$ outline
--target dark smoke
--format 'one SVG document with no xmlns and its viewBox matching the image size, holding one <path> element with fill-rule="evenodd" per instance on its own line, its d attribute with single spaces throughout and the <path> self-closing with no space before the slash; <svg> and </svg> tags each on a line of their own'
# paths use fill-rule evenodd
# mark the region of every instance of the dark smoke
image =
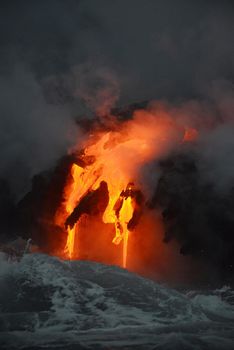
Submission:
<svg viewBox="0 0 234 350">
<path fill-rule="evenodd" d="M 233 54 L 234 14 L 232 1 L 198 1 L 189 3 L 185 0 L 169 1 L 154 1 L 132 0 L 113 2 L 102 0 L 95 4 L 91 1 L 57 0 L 39 2 L 23 0 L 24 1 L 1 1 L 0 28 L 1 131 L 2 153 L 0 176 L 5 177 L 17 167 L 18 179 L 11 180 L 14 193 L 20 193 L 28 183 L 28 179 L 38 171 L 45 169 L 63 154 L 68 144 L 67 135 L 72 127 L 72 120 L 81 114 L 89 115 L 87 108 L 98 113 L 108 112 L 118 100 L 120 105 L 127 105 L 132 101 L 153 99 L 184 100 L 193 98 L 200 99 L 210 99 L 213 94 L 229 99 L 222 89 L 231 90 L 228 86 L 233 79 Z M 214 82 L 223 80 L 223 84 L 218 90 L 214 88 Z M 73 141 L 69 134 L 70 144 Z"/>
<path fill-rule="evenodd" d="M 51 105 L 46 103 L 40 86 L 31 73 L 26 71 L 21 67 L 17 67 L 7 76 L 0 77 L 0 87 L 1 91 L 0 100 L 1 109 L 0 130 L 1 150 L 0 177 L 7 179 L 10 183 L 11 189 L 17 198 L 28 190 L 29 182 L 33 175 L 54 165 L 61 155 L 66 154 L 67 150 L 79 136 L 78 130 L 75 129 L 75 123 L 70 116 L 68 110 L 62 106 Z"/>
</svg>

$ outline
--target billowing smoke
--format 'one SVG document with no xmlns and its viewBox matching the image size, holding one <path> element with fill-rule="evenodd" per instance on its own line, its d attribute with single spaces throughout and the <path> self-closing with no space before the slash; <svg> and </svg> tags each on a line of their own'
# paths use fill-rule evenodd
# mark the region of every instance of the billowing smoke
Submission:
<svg viewBox="0 0 234 350">
<path fill-rule="evenodd" d="M 133 101 L 159 99 L 168 99 L 173 102 L 177 100 L 197 99 L 210 100 L 215 96 L 220 98 L 221 108 L 223 104 L 231 106 L 232 98 L 228 94 L 230 82 L 233 78 L 233 13 L 232 2 L 196 1 L 188 6 L 187 1 L 153 1 L 131 0 L 114 3 L 104 0 L 96 6 L 92 1 L 65 1 L 56 0 L 46 4 L 26 1 L 12 2 L 3 1 L 1 6 L 0 37 L 1 56 L 0 60 L 1 96 L 1 137 L 3 144 L 2 149 L 1 174 L 13 171 L 13 164 L 21 164 L 16 172 L 26 179 L 36 172 L 45 168 L 63 153 L 69 142 L 65 140 L 69 133 L 69 128 L 74 130 L 70 116 L 88 115 L 87 108 L 98 114 L 108 113 L 115 103 L 127 105 Z M 216 89 L 214 81 L 223 80 L 223 86 Z M 14 188 L 22 192 L 23 184 L 14 184 Z M 18 68 L 22 63 L 25 69 Z M 71 144 L 73 138 L 69 136 Z"/>
<path fill-rule="evenodd" d="M 15 196 L 20 196 L 30 189 L 29 186 L 32 176 L 53 166 L 62 155 L 67 153 L 68 148 L 80 137 L 74 121 L 69 115 L 69 111 L 61 106 L 49 105 L 45 100 L 40 86 L 31 73 L 21 67 L 17 67 L 10 75 L 0 77 L 0 86 L 1 92 L 0 99 L 1 111 L 0 128 L 1 150 L 0 177 L 7 179 Z"/>
</svg>

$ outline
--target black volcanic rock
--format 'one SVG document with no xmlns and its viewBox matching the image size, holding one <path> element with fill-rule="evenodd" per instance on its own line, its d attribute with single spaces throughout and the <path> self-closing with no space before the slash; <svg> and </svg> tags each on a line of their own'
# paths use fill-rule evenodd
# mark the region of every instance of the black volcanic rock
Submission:
<svg viewBox="0 0 234 350">
<path fill-rule="evenodd" d="M 1 241 L 3 241 L 9 238 L 15 238 L 16 234 L 16 207 L 14 201 L 8 182 L 4 179 L 0 179 L 0 233 Z"/>
<path fill-rule="evenodd" d="M 181 152 L 172 155 L 160 163 L 161 173 L 157 188 L 150 204 L 150 208 L 160 208 L 165 227 L 165 233 L 164 242 L 169 243 L 172 239 L 176 239 L 180 244 L 180 252 L 185 255 L 190 254 L 205 261 L 209 261 L 213 266 L 222 272 L 223 277 L 233 273 L 234 261 L 234 238 L 233 234 L 234 230 L 234 189 L 226 195 L 219 195 L 211 184 L 201 184 L 199 181 L 199 173 L 196 164 L 196 158 L 193 153 L 188 153 Z"/>
<path fill-rule="evenodd" d="M 44 172 L 33 177 L 31 191 L 24 196 L 17 205 L 17 224 L 22 237 L 27 238 L 32 238 L 35 243 L 45 250 L 51 251 L 59 246 L 63 246 L 65 237 L 65 232 L 60 228 L 54 224 L 54 217 L 59 206 L 63 201 L 63 192 L 72 164 L 74 160 L 74 156 L 64 156 L 58 163 L 56 167 L 48 172 Z"/>
<path fill-rule="evenodd" d="M 131 104 L 127 106 L 122 107 L 118 107 L 114 108 L 111 110 L 111 114 L 119 119 L 120 121 L 123 120 L 131 119 L 132 115 L 133 115 L 134 111 L 142 109 L 146 109 L 147 105 L 148 105 L 149 101 L 142 101 L 140 102 L 136 102 Z"/>
</svg>

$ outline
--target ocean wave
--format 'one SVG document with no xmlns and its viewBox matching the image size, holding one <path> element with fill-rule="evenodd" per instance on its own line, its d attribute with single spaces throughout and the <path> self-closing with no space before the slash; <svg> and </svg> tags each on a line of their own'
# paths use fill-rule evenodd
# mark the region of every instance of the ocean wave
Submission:
<svg viewBox="0 0 234 350">
<path fill-rule="evenodd" d="M 57 348 L 73 349 L 76 345 L 83 349 L 89 348 L 110 349 L 206 349 L 234 349 L 234 320 L 233 291 L 227 286 L 222 289 L 211 291 L 207 294 L 196 291 L 182 293 L 117 267 L 86 261 L 64 261 L 57 258 L 41 254 L 27 254 L 19 261 L 8 261 L 4 255 L 1 256 L 0 275 L 0 348 L 22 348 L 26 349 Z"/>
</svg>

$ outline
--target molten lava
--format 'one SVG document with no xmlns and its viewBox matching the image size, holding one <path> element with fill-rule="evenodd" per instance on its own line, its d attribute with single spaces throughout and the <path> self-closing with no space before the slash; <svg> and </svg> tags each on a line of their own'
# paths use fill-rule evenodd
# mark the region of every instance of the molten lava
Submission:
<svg viewBox="0 0 234 350">
<path fill-rule="evenodd" d="M 143 199 L 144 185 L 141 181 L 141 170 L 147 164 L 165 154 L 182 140 L 187 141 L 195 138 L 195 132 L 185 131 L 170 118 L 158 117 L 146 111 L 137 111 L 132 119 L 121 123 L 114 123 L 112 131 L 96 132 L 87 139 L 82 146 L 83 150 L 82 156 L 77 156 L 77 163 L 72 165 L 70 178 L 64 191 L 65 203 L 59 208 L 55 222 L 63 228 L 66 222 L 67 240 L 64 250 L 65 258 L 76 259 L 81 255 L 79 240 L 80 232 L 88 219 L 100 216 L 104 230 L 113 227 L 110 233 L 112 243 L 117 246 L 122 245 L 122 266 L 127 267 L 128 255 L 129 233 L 133 230 L 133 237 L 137 230 L 137 224 L 143 212 L 144 203 Z M 108 204 L 101 209 L 98 199 L 93 203 L 94 199 L 102 196 L 101 183 L 107 184 L 108 194 Z M 94 237 L 101 235 L 101 231 L 94 233 Z M 136 187 L 132 189 L 129 183 Z M 91 205 L 96 208 L 86 208 Z M 95 230 L 94 226 L 90 229 Z"/>
<path fill-rule="evenodd" d="M 126 198 L 120 211 L 119 219 L 116 222 L 116 235 L 114 238 L 112 242 L 118 245 L 123 238 L 123 267 L 127 268 L 126 267 L 127 265 L 127 261 L 128 241 L 129 231 L 127 225 L 128 223 L 131 219 L 133 215 L 133 207 L 131 197 L 127 197 L 129 198 Z M 122 229 L 119 228 L 122 227 Z"/>
</svg>

